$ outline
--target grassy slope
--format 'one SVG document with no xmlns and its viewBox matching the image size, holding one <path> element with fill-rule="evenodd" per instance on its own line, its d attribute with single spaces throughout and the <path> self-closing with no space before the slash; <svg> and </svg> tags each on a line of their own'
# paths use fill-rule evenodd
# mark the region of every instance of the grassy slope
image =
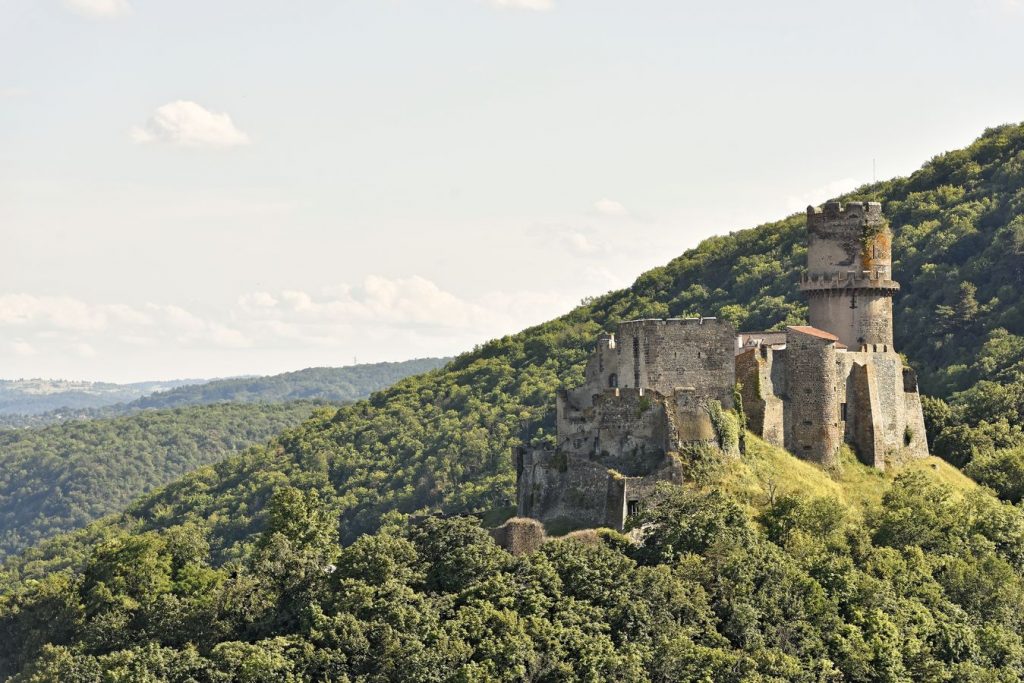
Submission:
<svg viewBox="0 0 1024 683">
<path fill-rule="evenodd" d="M 961 492 L 976 489 L 977 485 L 952 465 L 934 456 L 915 461 L 905 466 L 883 472 L 860 463 L 849 451 L 845 450 L 840 469 L 831 472 L 815 464 L 799 459 L 782 449 L 775 447 L 748 433 L 747 438 L 747 452 L 742 458 L 729 463 L 720 485 L 754 510 L 762 509 L 769 503 L 771 496 L 796 495 L 810 497 L 832 497 L 842 502 L 855 512 L 862 513 L 867 507 L 879 503 L 885 491 L 899 474 L 909 471 L 922 471 L 931 478 Z"/>
</svg>

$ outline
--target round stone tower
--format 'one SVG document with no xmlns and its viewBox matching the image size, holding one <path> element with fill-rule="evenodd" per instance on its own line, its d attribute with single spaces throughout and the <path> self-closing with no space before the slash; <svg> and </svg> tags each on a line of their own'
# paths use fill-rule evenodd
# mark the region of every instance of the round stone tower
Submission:
<svg viewBox="0 0 1024 683">
<path fill-rule="evenodd" d="M 802 276 L 800 289 L 808 296 L 809 321 L 812 326 L 833 334 L 852 351 L 864 349 L 881 352 L 893 350 L 892 298 L 900 285 L 892 279 L 891 232 L 878 202 L 860 202 L 843 205 L 838 202 L 828 202 L 821 208 L 807 207 L 808 245 L 807 270 Z"/>
</svg>

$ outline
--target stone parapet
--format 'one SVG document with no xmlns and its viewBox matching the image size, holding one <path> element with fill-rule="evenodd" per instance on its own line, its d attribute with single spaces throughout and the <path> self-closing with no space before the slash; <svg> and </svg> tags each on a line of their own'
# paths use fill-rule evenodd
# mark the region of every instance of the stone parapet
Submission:
<svg viewBox="0 0 1024 683">
<path fill-rule="evenodd" d="M 800 291 L 811 293 L 821 291 L 858 289 L 877 290 L 890 293 L 894 293 L 900 289 L 899 283 L 891 279 L 886 269 L 880 269 L 872 271 L 849 271 L 845 273 L 802 273 L 800 284 Z"/>
</svg>

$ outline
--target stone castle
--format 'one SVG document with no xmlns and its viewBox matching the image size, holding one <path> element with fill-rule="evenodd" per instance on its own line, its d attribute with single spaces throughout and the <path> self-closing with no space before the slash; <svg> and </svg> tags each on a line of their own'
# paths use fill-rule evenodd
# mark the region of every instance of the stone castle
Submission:
<svg viewBox="0 0 1024 683">
<path fill-rule="evenodd" d="M 807 211 L 808 248 L 807 267 L 799 286 L 808 299 L 809 326 L 791 326 L 782 331 L 738 333 L 728 322 L 712 318 L 636 320 L 620 323 L 616 334 L 601 334 L 586 367 L 584 385 L 557 393 L 557 443 L 553 449 L 516 449 L 518 515 L 567 528 L 607 526 L 620 529 L 661 481 L 683 483 L 688 459 L 713 451 L 720 455 L 738 453 L 735 401 L 740 396 L 750 432 L 798 456 L 826 466 L 835 465 L 842 443 L 850 444 L 862 462 L 881 468 L 901 460 L 928 455 L 917 377 L 893 348 L 892 296 L 900 289 L 891 272 L 891 233 L 878 203 L 831 203 Z"/>
</svg>

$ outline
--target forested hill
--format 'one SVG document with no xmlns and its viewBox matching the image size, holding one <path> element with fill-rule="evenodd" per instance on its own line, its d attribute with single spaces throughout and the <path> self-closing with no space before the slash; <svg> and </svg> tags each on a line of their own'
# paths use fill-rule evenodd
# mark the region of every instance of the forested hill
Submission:
<svg viewBox="0 0 1024 683">
<path fill-rule="evenodd" d="M 408 376 L 427 372 L 441 367 L 451 359 L 445 358 L 422 358 L 399 362 L 387 362 L 339 367 L 318 367 L 269 376 L 221 379 L 198 385 L 185 386 L 149 395 L 127 404 L 126 409 L 164 408 L 225 402 L 284 402 L 298 400 L 318 400 L 340 404 L 364 398 Z"/>
<path fill-rule="evenodd" d="M 387 362 L 339 367 L 320 367 L 267 376 L 231 378 L 202 382 L 176 383 L 165 390 L 131 394 L 131 400 L 118 402 L 108 401 L 100 407 L 78 407 L 78 403 L 55 404 L 52 398 L 48 404 L 51 408 L 46 413 L 0 414 L 0 427 L 37 427 L 77 419 L 98 419 L 132 414 L 147 409 L 202 405 L 225 402 L 246 403 L 275 403 L 299 400 L 313 400 L 342 404 L 367 397 L 405 377 L 442 367 L 450 358 L 425 358 L 398 362 Z M 16 413 L 17 402 L 11 397 L 8 413 Z M 53 410 L 54 404 L 62 407 Z"/>
<path fill-rule="evenodd" d="M 125 403 L 156 392 L 176 388 L 183 385 L 202 382 L 204 380 L 188 380 L 158 381 L 123 384 L 100 382 L 34 379 L 0 380 L 0 416 L 15 415 L 36 415 L 60 409 L 81 410 L 93 409 L 120 403 Z"/>
<path fill-rule="evenodd" d="M 108 513 L 121 512 L 130 501 L 191 471 L 257 444 L 262 445 L 271 437 L 304 421 L 318 406 L 311 402 L 293 402 L 286 404 L 230 404 L 150 411 L 134 416 L 65 423 L 36 430 L 0 430 L 0 559 L 59 533 L 80 528 Z"/>
<path fill-rule="evenodd" d="M 262 448 L 199 470 L 135 504 L 124 517 L 35 549 L 7 565 L 0 602 L 0 641 L 18 644 L 0 655 L 0 673 L 25 671 L 23 680 L 98 679 L 102 670 L 121 677 L 151 675 L 171 680 L 421 680 L 1012 681 L 1024 677 L 1024 514 L 984 493 L 956 494 L 927 471 L 899 480 L 866 512 L 802 496 L 806 479 L 773 477 L 770 490 L 677 492 L 648 514 L 659 530 L 638 548 L 613 534 L 551 544 L 530 559 L 508 559 L 469 521 L 397 514 L 438 510 L 498 517 L 514 498 L 510 447 L 551 433 L 554 390 L 580 381 L 583 361 L 598 332 L 625 318 L 698 315 L 722 315 L 740 327 L 763 329 L 804 321 L 796 284 L 805 256 L 803 214 L 711 240 L 637 279 L 632 287 L 596 298 L 559 319 L 483 345 L 436 372 L 409 379 L 330 415 L 319 415 Z M 1022 480 L 1020 427 L 1024 402 L 1024 125 L 991 129 L 968 148 L 938 156 L 910 177 L 877 183 L 841 199 L 880 200 L 894 228 L 897 344 L 920 373 L 923 390 L 937 396 L 927 407 L 934 449 L 997 485 L 1007 498 Z"/>
</svg>

